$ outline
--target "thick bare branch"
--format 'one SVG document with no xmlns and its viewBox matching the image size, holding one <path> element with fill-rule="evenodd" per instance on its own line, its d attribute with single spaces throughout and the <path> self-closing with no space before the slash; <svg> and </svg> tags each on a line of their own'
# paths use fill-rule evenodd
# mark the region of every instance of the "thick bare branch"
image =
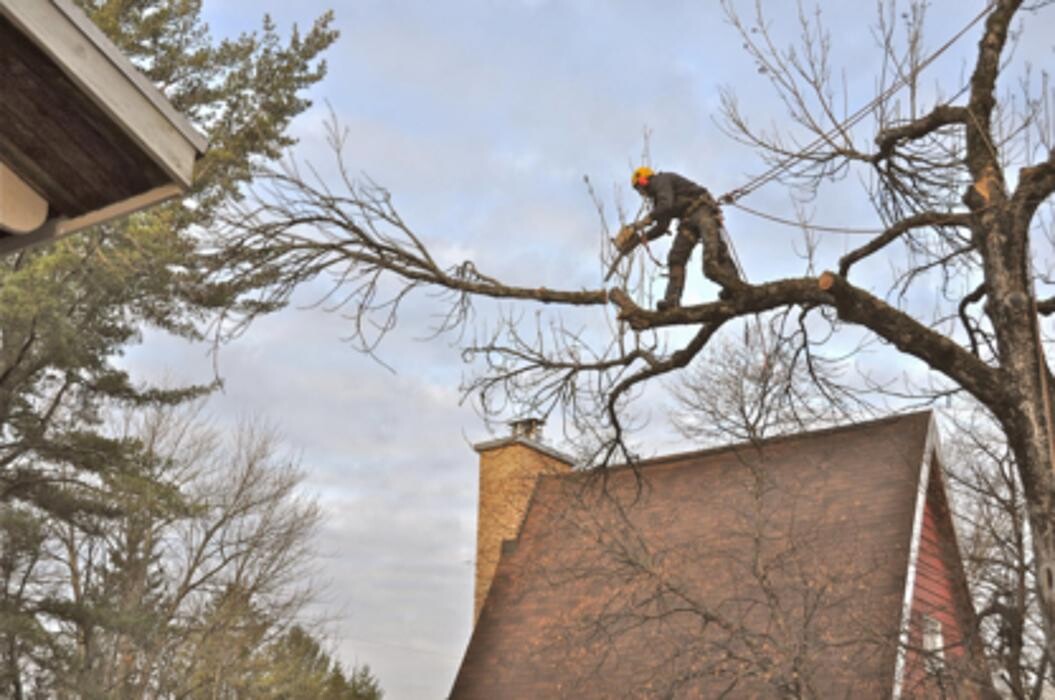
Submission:
<svg viewBox="0 0 1055 700">
<path fill-rule="evenodd" d="M 949 338 L 930 328 L 911 316 L 863 290 L 850 284 L 843 278 L 826 272 L 821 281 L 829 281 L 831 285 L 829 291 L 840 319 L 863 326 L 907 354 L 916 357 L 959 384 L 985 405 L 998 406 L 1007 400 L 1001 372 L 983 362 L 970 352 Z"/>
<path fill-rule="evenodd" d="M 609 393 L 607 403 L 608 418 L 617 433 L 608 455 L 617 447 L 622 445 L 621 426 L 618 410 L 620 399 L 637 385 L 664 374 L 686 367 L 707 344 L 724 322 L 719 320 L 714 322 L 703 324 L 692 339 L 682 348 L 674 352 L 668 357 L 660 361 L 654 361 L 644 368 L 619 382 Z"/>
<path fill-rule="evenodd" d="M 871 240 L 866 244 L 844 255 L 839 262 L 839 275 L 846 278 L 851 266 L 862 259 L 880 250 L 907 232 L 917 228 L 951 226 L 960 226 L 965 227 L 970 224 L 971 216 L 965 213 L 939 212 L 924 212 L 903 219 L 890 226 L 882 234 Z"/>
<path fill-rule="evenodd" d="M 638 327 L 696 324 L 708 325 L 723 322 L 731 318 L 794 305 L 806 307 L 823 306 L 834 308 L 841 320 L 863 326 L 904 352 L 920 359 L 958 383 L 986 405 L 998 405 L 1006 400 L 999 370 L 987 365 L 963 347 L 902 311 L 831 273 L 824 273 L 821 278 L 788 279 L 744 287 L 731 299 L 660 312 L 652 312 L 641 308 L 617 289 L 610 293 L 612 300 L 620 309 L 621 318 Z"/>
<path fill-rule="evenodd" d="M 970 93 L 967 112 L 966 162 L 976 184 L 981 181 L 993 182 L 993 186 L 985 185 L 986 189 L 1002 190 L 1002 179 L 999 174 L 999 164 L 992 138 L 992 117 L 996 102 L 995 88 L 1000 69 L 1001 54 L 1007 42 L 1011 22 L 1023 0 L 998 0 L 986 21 L 984 33 L 979 43 L 978 55 L 970 81 Z"/>
<path fill-rule="evenodd" d="M 898 143 L 907 140 L 914 140 L 922 138 L 945 126 L 965 123 L 967 115 L 966 108 L 942 104 L 935 107 L 930 113 L 925 116 L 907 123 L 881 130 L 875 138 L 875 142 L 878 147 L 877 152 L 873 155 L 872 160 L 877 163 L 890 157 Z"/>
<path fill-rule="evenodd" d="M 1050 151 L 1048 160 L 1036 165 L 1022 168 L 1019 172 L 1019 182 L 1012 198 L 1012 203 L 1015 208 L 1017 218 L 1021 221 L 1028 222 L 1033 216 L 1038 206 L 1055 191 L 1055 149 Z"/>
<path fill-rule="evenodd" d="M 958 308 L 958 313 L 970 343 L 972 352 L 977 356 L 979 355 L 979 348 L 977 340 L 977 329 L 971 322 L 967 312 L 968 306 L 978 302 L 986 293 L 986 286 L 984 283 L 979 285 L 971 292 L 962 298 Z"/>
</svg>

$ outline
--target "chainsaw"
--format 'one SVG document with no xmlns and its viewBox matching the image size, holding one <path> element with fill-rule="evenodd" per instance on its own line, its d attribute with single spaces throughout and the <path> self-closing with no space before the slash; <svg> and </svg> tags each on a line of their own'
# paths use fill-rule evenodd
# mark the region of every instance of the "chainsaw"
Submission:
<svg viewBox="0 0 1055 700">
<path fill-rule="evenodd" d="M 612 262 L 603 281 L 607 282 L 614 273 L 620 262 L 640 245 L 646 242 L 645 237 L 640 233 L 637 225 L 633 224 L 629 224 L 623 226 L 612 240 L 613 245 L 618 252 L 615 258 Z"/>
</svg>

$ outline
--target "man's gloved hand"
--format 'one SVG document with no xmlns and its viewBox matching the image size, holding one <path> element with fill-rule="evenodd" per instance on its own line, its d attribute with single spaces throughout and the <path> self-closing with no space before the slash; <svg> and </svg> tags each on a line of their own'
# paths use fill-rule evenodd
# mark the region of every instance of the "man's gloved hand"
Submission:
<svg viewBox="0 0 1055 700">
<path fill-rule="evenodd" d="M 632 250 L 640 243 L 640 234 L 638 230 L 638 222 L 623 226 L 613 240 L 614 247 L 621 253 L 625 254 Z"/>
</svg>

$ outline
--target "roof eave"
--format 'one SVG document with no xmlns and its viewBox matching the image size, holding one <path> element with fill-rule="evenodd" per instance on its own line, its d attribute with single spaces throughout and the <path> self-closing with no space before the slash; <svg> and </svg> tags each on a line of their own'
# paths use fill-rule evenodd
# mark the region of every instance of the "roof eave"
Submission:
<svg viewBox="0 0 1055 700">
<path fill-rule="evenodd" d="M 52 59 L 79 89 L 83 92 L 160 167 L 178 184 L 185 189 L 191 187 L 195 162 L 206 151 L 207 141 L 168 101 L 70 0 L 0 0 L 0 12 Z"/>
<path fill-rule="evenodd" d="M 123 132 L 146 159 L 156 164 L 170 181 L 133 194 L 115 194 L 104 206 L 70 218 L 54 215 L 29 232 L 9 228 L 3 229 L 8 235 L 0 237 L 0 255 L 116 219 L 180 196 L 192 187 L 196 162 L 204 155 L 208 144 L 206 139 L 93 23 L 69 0 L 0 0 L 0 15 L 10 22 L 52 60 L 79 91 L 100 109 L 116 128 Z"/>
<path fill-rule="evenodd" d="M 185 191 L 177 184 L 169 184 L 120 201 L 114 204 L 72 219 L 58 217 L 50 219 L 36 229 L 26 234 L 10 235 L 0 238 L 0 256 L 34 245 L 59 239 L 86 228 L 124 217 L 139 211 L 178 197 Z"/>
</svg>

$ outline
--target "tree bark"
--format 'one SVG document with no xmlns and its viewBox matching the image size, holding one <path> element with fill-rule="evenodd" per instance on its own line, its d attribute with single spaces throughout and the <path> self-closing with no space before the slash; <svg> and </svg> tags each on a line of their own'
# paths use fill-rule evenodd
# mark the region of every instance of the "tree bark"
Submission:
<svg viewBox="0 0 1055 700">
<path fill-rule="evenodd" d="M 987 404 L 1003 426 L 1020 469 L 1033 541 L 1037 592 L 1043 614 L 1049 658 L 1055 659 L 1055 497 L 1048 387 L 1049 372 L 1038 327 L 1029 250 L 1029 229 L 1038 196 L 1023 191 L 1036 186 L 1032 179 L 1024 180 L 1014 198 L 1008 197 L 992 132 L 992 116 L 996 103 L 996 82 L 1011 20 L 1022 0 L 1002 0 L 988 17 L 971 80 L 966 123 L 966 165 L 974 181 L 962 199 L 973 212 L 972 235 L 981 256 L 988 293 L 986 311 L 993 327 L 1001 370 L 1009 395 L 1000 405 Z"/>
</svg>

